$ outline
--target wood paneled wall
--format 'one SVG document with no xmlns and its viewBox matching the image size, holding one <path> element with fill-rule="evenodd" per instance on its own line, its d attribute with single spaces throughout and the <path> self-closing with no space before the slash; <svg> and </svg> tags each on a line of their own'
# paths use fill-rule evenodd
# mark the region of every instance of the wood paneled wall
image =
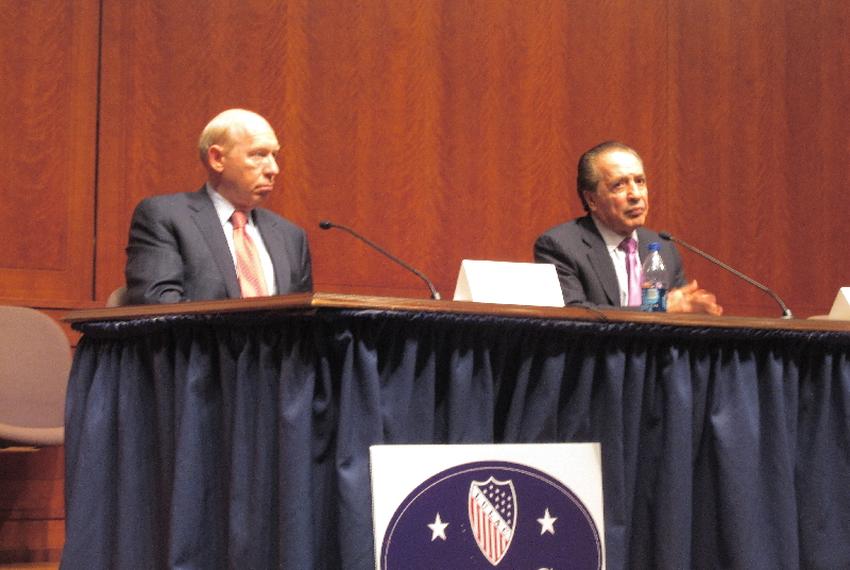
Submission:
<svg viewBox="0 0 850 570">
<path fill-rule="evenodd" d="M 581 214 L 574 190 L 575 164 L 582 151 L 602 140 L 619 139 L 639 149 L 645 161 L 651 188 L 650 226 L 673 232 L 775 288 L 799 317 L 828 311 L 838 286 L 850 285 L 850 268 L 842 256 L 849 237 L 844 187 L 850 177 L 850 129 L 846 128 L 850 81 L 850 4 L 815 0 L 646 0 L 515 0 L 208 0 L 117 2 L 97 0 L 0 1 L 0 110 L 0 151 L 5 167 L 0 183 L 5 206 L 0 213 L 0 302 L 23 303 L 58 311 L 102 302 L 123 280 L 124 248 L 132 208 L 144 196 L 197 189 L 204 179 L 194 145 L 204 123 L 222 109 L 239 105 L 267 115 L 283 144 L 282 175 L 269 205 L 309 230 L 317 291 L 427 297 L 422 283 L 345 234 L 318 230 L 322 218 L 354 227 L 430 275 L 446 298 L 451 296 L 460 261 L 465 258 L 530 261 L 533 239 L 548 227 Z M 767 316 L 779 314 L 770 298 L 685 252 L 689 274 L 717 293 L 729 314 Z"/>
<path fill-rule="evenodd" d="M 50 562 L 59 560 L 64 543 L 64 451 L 62 447 L 52 447 L 37 450 L 15 449 L 0 450 L 0 564 L 19 562 Z"/>
<path fill-rule="evenodd" d="M 0 77 L 0 153 L 4 166 L 0 184 L 3 206 L 0 210 L 0 295 L 3 300 L 22 300 L 49 306 L 91 299 L 94 272 L 93 251 L 95 232 L 94 207 L 96 186 L 95 169 L 97 123 L 98 35 L 99 7 L 97 0 L 43 0 L 23 3 L 4 0 L 0 3 Z"/>
<path fill-rule="evenodd" d="M 127 228 L 133 206 L 146 195 L 196 189 L 204 179 L 194 148 L 198 133 L 209 117 L 224 108 L 241 105 L 267 115 L 283 141 L 283 172 L 269 205 L 308 229 L 313 249 L 317 290 L 427 296 L 419 281 L 340 232 L 320 232 L 316 222 L 326 218 L 356 228 L 430 275 L 444 295 L 450 297 L 462 258 L 530 260 L 534 237 L 552 225 L 581 213 L 574 191 L 574 165 L 581 151 L 604 139 L 618 138 L 638 148 L 646 161 L 652 196 L 651 226 L 679 234 L 775 288 L 801 317 L 827 311 L 838 287 L 850 283 L 850 271 L 841 261 L 847 231 L 842 208 L 850 142 L 843 120 L 847 106 L 850 7 L 835 2 L 674 0 L 648 2 L 384 0 L 345 2 L 327 0 L 103 2 L 6 2 L 3 16 L 4 76 L 15 77 L 0 94 L 7 174 L 0 183 L 7 197 L 27 193 L 26 215 L 5 208 L 0 215 L 0 297 L 62 307 L 102 301 L 121 283 Z M 689 273 L 718 294 L 730 314 L 774 315 L 772 299 L 686 253 Z"/>
<path fill-rule="evenodd" d="M 33 305 L 57 316 L 67 308 L 86 306 L 93 300 L 96 180 L 99 26 L 99 0 L 41 0 L 30 2 L 0 0 L 0 154 L 4 170 L 0 180 L 0 245 L 0 303 Z M 57 561 L 64 541 L 63 448 L 55 447 L 32 451 L 0 451 L 0 563 Z"/>
</svg>

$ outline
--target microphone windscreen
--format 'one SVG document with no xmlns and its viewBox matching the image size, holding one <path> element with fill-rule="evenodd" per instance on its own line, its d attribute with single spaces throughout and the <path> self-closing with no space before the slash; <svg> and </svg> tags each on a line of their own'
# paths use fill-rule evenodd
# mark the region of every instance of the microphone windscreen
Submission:
<svg viewBox="0 0 850 570">
<path fill-rule="evenodd" d="M 319 226 L 320 228 L 325 230 L 330 229 L 333 225 L 330 221 L 326 220 L 323 220 L 319 222 Z"/>
</svg>

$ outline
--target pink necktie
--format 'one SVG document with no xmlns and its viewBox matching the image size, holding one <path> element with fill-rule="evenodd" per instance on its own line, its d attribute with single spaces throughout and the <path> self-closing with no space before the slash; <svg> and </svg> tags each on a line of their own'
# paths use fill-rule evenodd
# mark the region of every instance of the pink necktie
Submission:
<svg viewBox="0 0 850 570">
<path fill-rule="evenodd" d="M 637 241 L 630 237 L 625 239 L 620 243 L 619 248 L 626 253 L 626 264 L 628 288 L 628 299 L 627 306 L 641 306 L 641 269 L 637 252 Z"/>
<path fill-rule="evenodd" d="M 233 226 L 233 238 L 236 261 L 237 276 L 243 298 L 268 295 L 258 250 L 246 230 L 247 216 L 245 212 L 235 210 L 231 217 L 231 222 Z"/>
</svg>

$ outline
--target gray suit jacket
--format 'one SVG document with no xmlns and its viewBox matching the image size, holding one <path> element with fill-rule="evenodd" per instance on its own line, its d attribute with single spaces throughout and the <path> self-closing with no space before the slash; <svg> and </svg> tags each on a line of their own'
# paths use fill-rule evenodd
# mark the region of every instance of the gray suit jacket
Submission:
<svg viewBox="0 0 850 570">
<path fill-rule="evenodd" d="M 135 209 L 130 228 L 125 273 L 130 304 L 172 303 L 186 301 L 239 298 L 241 294 L 232 257 L 213 202 L 202 187 L 200 191 L 151 197 L 142 201 Z M 256 207 L 253 216 L 273 263 L 278 293 L 310 292 L 312 288 L 311 261 L 306 235 L 302 229 L 269 210 Z"/>
<path fill-rule="evenodd" d="M 553 227 L 538 238 L 534 245 L 534 257 L 537 262 L 555 264 L 566 304 L 588 304 L 619 307 L 619 287 L 614 266 L 604 241 L 590 215 Z M 668 274 L 668 282 L 671 288 L 681 287 L 686 283 L 680 255 L 672 243 L 661 239 L 656 232 L 643 228 L 638 228 L 639 255 L 643 260 L 648 252 L 648 243 L 657 242 L 661 245 L 660 252 Z"/>
</svg>

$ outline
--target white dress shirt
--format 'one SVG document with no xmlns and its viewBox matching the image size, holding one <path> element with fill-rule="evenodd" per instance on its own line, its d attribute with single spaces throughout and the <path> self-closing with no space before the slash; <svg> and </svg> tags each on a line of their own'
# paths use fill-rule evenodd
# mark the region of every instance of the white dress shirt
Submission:
<svg viewBox="0 0 850 570">
<path fill-rule="evenodd" d="M 592 216 L 594 222 L 605 243 L 611 257 L 617 277 L 619 288 L 620 306 L 628 306 L 628 279 L 626 267 L 626 253 L 618 247 L 622 242 L 626 238 L 612 231 Z M 635 229 L 630 236 L 638 243 L 637 233 Z"/>
<path fill-rule="evenodd" d="M 259 255 L 269 296 L 277 294 L 277 285 L 272 261 L 258 228 L 253 220 L 253 216 L 249 214 L 246 230 L 256 247 Z M 236 259 L 233 238 L 233 226 L 230 219 L 236 208 L 207 183 L 206 190 L 213 203 L 222 226 L 235 267 L 236 267 Z"/>
</svg>

